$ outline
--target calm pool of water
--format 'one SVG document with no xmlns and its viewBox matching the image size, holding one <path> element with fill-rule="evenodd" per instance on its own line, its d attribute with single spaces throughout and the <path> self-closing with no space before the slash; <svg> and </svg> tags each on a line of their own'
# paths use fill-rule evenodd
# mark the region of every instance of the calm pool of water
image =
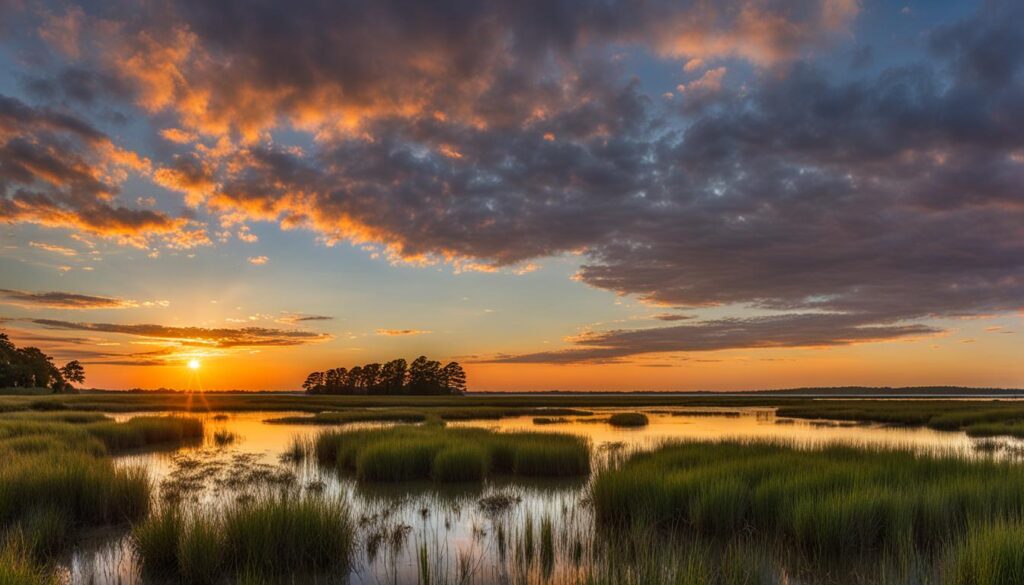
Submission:
<svg viewBox="0 0 1024 585">
<path fill-rule="evenodd" d="M 252 413 L 202 414 L 208 433 L 202 444 L 117 457 L 122 465 L 145 465 L 157 487 L 157 506 L 176 500 L 202 513 L 234 499 L 248 497 L 259 491 L 287 489 L 347 500 L 359 525 L 357 557 L 350 575 L 324 577 L 322 581 L 361 584 L 420 583 L 420 552 L 425 547 L 430 561 L 431 582 L 500 583 L 571 581 L 578 568 L 570 548 L 592 536 L 592 519 L 586 503 L 587 480 L 531 482 L 500 480 L 469 487 L 439 487 L 432 484 L 366 485 L 319 467 L 312 459 L 293 463 L 282 456 L 294 439 L 310 440 L 325 427 L 320 426 L 268 424 L 263 420 L 302 413 Z M 614 428 L 601 420 L 617 409 L 594 409 L 595 415 L 552 424 L 536 425 L 531 417 L 450 423 L 498 430 L 573 433 L 589 438 L 597 459 L 654 447 L 663 441 L 733 439 L 792 441 L 804 445 L 835 442 L 859 445 L 897 447 L 927 452 L 979 453 L 978 442 L 960 433 L 835 422 L 779 419 L 771 408 L 686 408 L 637 408 L 650 416 L 649 426 L 633 429 Z M 127 535 L 122 532 L 92 536 L 66 563 L 68 580 L 73 584 L 128 584 L 143 583 Z M 554 523 L 559 554 L 552 566 L 524 562 L 513 546 L 529 526 L 534 531 L 546 517 Z M 1022 443 L 1006 440 L 1003 453 L 1019 453 Z M 219 432 L 234 437 L 228 444 L 218 444 L 213 437 Z M 797 583 L 793 578 L 780 573 L 779 582 Z M 131 418 L 132 414 L 118 414 L 117 419 Z"/>
</svg>

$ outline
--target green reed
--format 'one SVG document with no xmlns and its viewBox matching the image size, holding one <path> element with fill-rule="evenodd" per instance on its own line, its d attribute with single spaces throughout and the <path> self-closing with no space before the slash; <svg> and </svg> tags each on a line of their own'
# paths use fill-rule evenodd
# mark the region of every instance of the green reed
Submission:
<svg viewBox="0 0 1024 585">
<path fill-rule="evenodd" d="M 302 498 L 291 496 L 264 496 L 253 502 L 232 504 L 213 513 L 188 512 L 172 507 L 161 510 L 133 529 L 132 541 L 146 574 L 194 584 L 221 582 L 243 577 L 250 580 L 348 570 L 355 539 L 355 525 L 346 506 L 340 502 L 321 498 Z"/>
<path fill-rule="evenodd" d="M 953 456 L 929 457 L 905 452 L 833 446 L 804 450 L 779 444 L 724 442 L 669 444 L 653 452 L 636 455 L 619 468 L 602 472 L 594 481 L 592 493 L 597 524 L 603 528 L 639 524 L 722 537 L 746 531 L 794 544 L 818 558 L 833 558 L 851 554 L 932 550 L 963 538 L 970 523 L 1024 518 L 1024 467 L 990 460 L 970 460 Z"/>
<path fill-rule="evenodd" d="M 589 473 L 590 459 L 589 443 L 580 437 L 557 434 L 533 433 L 498 433 L 483 429 L 426 427 L 397 427 L 321 433 L 316 439 L 314 449 L 320 462 L 355 474 L 358 479 L 366 481 L 403 481 L 429 479 L 440 482 L 480 481 L 492 473 L 545 477 L 582 475 Z"/>
</svg>

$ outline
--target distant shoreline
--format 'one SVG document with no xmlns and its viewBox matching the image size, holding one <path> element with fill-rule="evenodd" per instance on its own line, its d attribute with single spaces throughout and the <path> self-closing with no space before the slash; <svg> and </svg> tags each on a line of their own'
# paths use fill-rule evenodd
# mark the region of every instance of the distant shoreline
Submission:
<svg viewBox="0 0 1024 585">
<path fill-rule="evenodd" d="M 870 398 L 925 398 L 929 397 L 948 398 L 1024 398 L 1024 388 L 985 388 L 949 386 L 872 387 L 845 386 L 841 387 L 809 387 L 778 389 L 761 389 L 718 391 L 710 390 L 676 391 L 654 391 L 648 390 L 626 391 L 565 391 L 561 390 L 513 391 L 469 391 L 464 395 L 477 397 L 496 396 L 632 396 L 729 397 L 773 396 L 800 398 L 820 398 L 843 397 Z M 82 394 L 95 393 L 121 394 L 126 393 L 185 393 L 186 391 L 163 388 L 155 389 L 136 389 L 114 390 L 93 388 L 80 390 Z M 302 390 L 236 390 L 208 390 L 204 394 L 257 394 L 306 395 Z M 0 389 L 0 395 L 5 394 L 4 390 Z"/>
</svg>

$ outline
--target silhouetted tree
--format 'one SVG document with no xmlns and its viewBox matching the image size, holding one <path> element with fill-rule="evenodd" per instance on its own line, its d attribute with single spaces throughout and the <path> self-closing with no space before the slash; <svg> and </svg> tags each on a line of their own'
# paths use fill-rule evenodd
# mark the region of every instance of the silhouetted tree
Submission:
<svg viewBox="0 0 1024 585">
<path fill-rule="evenodd" d="M 380 394 L 379 381 L 381 369 L 381 364 L 377 363 L 372 363 L 363 366 L 361 370 L 361 385 L 367 394 Z"/>
<path fill-rule="evenodd" d="M 51 388 L 54 392 L 67 390 L 67 385 L 60 369 L 55 366 L 52 358 L 36 347 L 17 348 L 4 333 L 0 333 L 0 387 L 30 387 Z M 66 366 L 68 373 L 74 375 L 74 381 L 84 381 L 84 370 L 79 362 L 73 361 Z"/>
<path fill-rule="evenodd" d="M 353 366 L 350 370 L 342 367 L 311 373 L 302 386 L 309 394 L 355 394 L 392 395 L 415 394 L 419 395 L 460 394 L 466 390 L 466 374 L 457 362 L 451 362 L 443 367 L 439 362 L 420 356 L 409 365 L 404 359 L 393 360 L 384 364 L 374 363 Z"/>
<path fill-rule="evenodd" d="M 464 370 L 458 363 L 453 361 L 445 365 L 441 372 L 442 383 L 448 394 L 463 394 L 466 390 L 466 376 Z"/>
<path fill-rule="evenodd" d="M 25 347 L 17 350 L 21 356 L 22 360 L 31 376 L 31 385 L 41 388 L 50 387 L 58 381 L 63 385 L 63 381 L 60 377 L 60 373 L 53 363 L 52 358 L 44 353 L 39 349 L 35 347 Z"/>
<path fill-rule="evenodd" d="M 381 382 L 384 394 L 393 395 L 402 394 L 405 386 L 405 380 L 407 369 L 407 363 L 405 359 L 398 359 L 387 362 L 382 368 L 381 373 Z"/>
<path fill-rule="evenodd" d="M 302 386 L 308 394 L 320 394 L 325 392 L 325 374 L 322 372 L 312 372 L 307 377 Z"/>
<path fill-rule="evenodd" d="M 420 356 L 410 364 L 409 368 L 407 385 L 409 393 L 414 395 L 433 394 L 438 394 L 443 393 L 443 387 L 441 377 L 441 367 L 439 362 L 427 359 L 425 356 Z"/>
<path fill-rule="evenodd" d="M 78 360 L 71 360 L 64 365 L 60 370 L 61 376 L 69 383 L 84 383 L 85 379 L 85 373 L 84 368 Z"/>
<path fill-rule="evenodd" d="M 342 390 L 345 386 L 348 374 L 348 371 L 343 367 L 341 368 L 334 368 L 326 371 L 324 381 L 325 389 L 325 393 L 332 394 L 337 394 L 342 392 Z"/>
</svg>

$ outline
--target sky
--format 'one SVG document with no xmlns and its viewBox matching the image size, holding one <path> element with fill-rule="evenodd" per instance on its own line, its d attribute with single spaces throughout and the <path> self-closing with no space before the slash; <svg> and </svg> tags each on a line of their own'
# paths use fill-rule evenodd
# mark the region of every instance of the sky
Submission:
<svg viewBox="0 0 1024 585">
<path fill-rule="evenodd" d="M 702 0 L 344 0 L 165 0 L 82 2 L 0 0 L 0 327 L 14 342 L 84 363 L 89 388 L 297 389 L 309 371 L 422 355 L 463 364 L 471 390 L 734 390 L 815 385 L 1024 387 L 1024 6 L 1015 1 Z"/>
</svg>

